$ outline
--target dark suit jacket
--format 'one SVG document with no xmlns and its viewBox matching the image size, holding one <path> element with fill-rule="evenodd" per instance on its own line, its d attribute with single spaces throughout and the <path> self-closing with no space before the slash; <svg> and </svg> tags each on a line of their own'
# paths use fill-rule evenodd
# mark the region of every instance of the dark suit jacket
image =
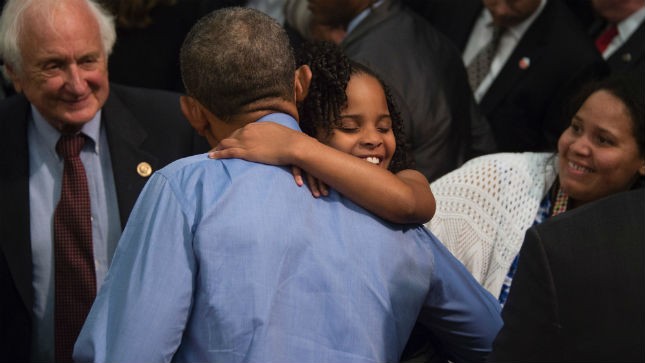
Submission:
<svg viewBox="0 0 645 363">
<path fill-rule="evenodd" d="M 0 361 L 16 362 L 29 360 L 31 329 L 31 311 L 33 302 L 32 281 L 32 262 L 30 236 L 29 186 L 29 160 L 27 136 L 27 116 L 30 111 L 29 103 L 21 94 L 0 102 L 0 203 Z M 102 110 L 102 125 L 107 133 L 122 227 L 126 224 L 127 219 L 137 197 L 147 180 L 137 173 L 137 164 L 145 160 L 156 170 L 179 158 L 207 150 L 207 146 L 203 138 L 197 137 L 181 113 L 177 94 L 166 92 L 138 89 L 111 84 L 110 95 Z"/>
<path fill-rule="evenodd" d="M 642 78 L 645 71 L 645 22 L 644 20 L 624 44 L 613 53 L 607 60 L 609 66 L 612 73 L 623 73 L 638 70 Z M 606 26 L 606 22 L 601 20 L 591 25 L 590 29 L 590 33 L 593 39 L 596 39 Z"/>
<path fill-rule="evenodd" d="M 574 92 L 588 79 L 606 75 L 609 69 L 579 21 L 561 1 L 548 1 L 542 12 L 531 25 L 517 45 L 499 74 L 480 102 L 480 109 L 490 123 L 500 152 L 554 150 L 559 135 L 567 127 L 570 120 L 563 120 L 562 110 Z M 449 37 L 462 53 L 465 48 L 473 27 L 483 8 L 482 0 L 429 0 L 420 11 L 435 27 Z M 526 69 L 520 69 L 519 64 L 524 57 L 530 59 L 530 66 Z"/>
<path fill-rule="evenodd" d="M 431 181 L 456 168 L 470 157 L 496 151 L 490 128 L 476 108 L 461 57 L 453 45 L 422 18 L 417 14 L 402 6 L 398 0 L 387 0 L 367 17 L 342 41 L 341 45 L 349 57 L 367 65 L 379 74 L 392 89 L 405 122 L 405 132 L 418 169 Z"/>
<path fill-rule="evenodd" d="M 506 304 L 502 314 L 504 325 L 494 343 L 491 361 L 608 361 L 616 362 L 644 361 L 645 354 L 645 188 L 616 195 L 566 213 L 528 230 L 520 253 L 518 269 Z"/>
</svg>

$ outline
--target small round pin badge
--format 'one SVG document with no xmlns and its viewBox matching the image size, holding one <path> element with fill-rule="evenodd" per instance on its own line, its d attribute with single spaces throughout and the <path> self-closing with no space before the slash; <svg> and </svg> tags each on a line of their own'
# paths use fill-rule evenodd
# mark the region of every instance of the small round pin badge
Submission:
<svg viewBox="0 0 645 363">
<path fill-rule="evenodd" d="M 621 58 L 623 62 L 631 62 L 632 58 L 632 57 L 631 53 L 624 53 Z"/>
<path fill-rule="evenodd" d="M 137 166 L 137 173 L 142 177 L 149 177 L 152 173 L 152 168 L 150 164 L 146 162 L 140 162 Z"/>
<path fill-rule="evenodd" d="M 530 58 L 526 57 L 522 57 L 524 58 L 521 58 L 518 64 L 519 68 L 523 70 L 525 70 L 529 68 L 530 64 Z"/>
</svg>

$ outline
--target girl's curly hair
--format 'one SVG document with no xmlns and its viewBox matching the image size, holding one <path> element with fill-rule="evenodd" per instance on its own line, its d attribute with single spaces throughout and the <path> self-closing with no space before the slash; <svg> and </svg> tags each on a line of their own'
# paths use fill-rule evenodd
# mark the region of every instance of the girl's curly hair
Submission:
<svg viewBox="0 0 645 363">
<path fill-rule="evenodd" d="M 351 76 L 363 74 L 377 79 L 383 88 L 392 121 L 392 129 L 395 137 L 396 147 L 389 170 L 395 172 L 412 167 L 412 159 L 406 147 L 403 126 L 403 122 L 396 106 L 389 88 L 377 74 L 366 66 L 357 62 L 350 60 L 336 44 L 325 41 L 305 42 L 296 54 L 298 65 L 308 65 L 311 69 L 313 75 L 307 96 L 303 102 L 299 104 L 300 126 L 304 133 L 316 138 L 320 132 L 325 132 L 326 136 L 330 136 L 333 130 L 341 126 L 340 118 L 341 110 L 347 106 L 347 100 L 346 89 Z"/>
</svg>

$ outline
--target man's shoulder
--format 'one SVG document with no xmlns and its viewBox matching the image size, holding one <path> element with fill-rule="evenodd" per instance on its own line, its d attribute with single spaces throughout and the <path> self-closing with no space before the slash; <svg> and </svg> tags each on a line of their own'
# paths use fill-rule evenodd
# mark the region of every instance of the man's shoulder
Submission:
<svg viewBox="0 0 645 363">
<path fill-rule="evenodd" d="M 596 201 L 586 204 L 568 212 L 554 217 L 535 227 L 541 233 L 569 230 L 572 226 L 587 229 L 592 227 L 597 228 L 611 227 L 621 229 L 635 227 L 643 228 L 643 220 L 645 212 L 645 188 L 640 188 L 635 190 L 614 194 Z M 639 238 L 643 238 L 642 232 Z"/>
<path fill-rule="evenodd" d="M 171 177 L 176 174 L 183 172 L 187 170 L 194 169 L 206 166 L 206 161 L 209 160 L 206 154 L 198 154 L 178 159 L 172 162 L 158 171 L 158 172 L 163 174 L 167 177 Z"/>
<path fill-rule="evenodd" d="M 3 117 L 0 118 L 0 121 L 7 121 L 6 118 L 7 113 L 15 113 L 16 111 L 24 113 L 28 110 L 29 103 L 25 97 L 21 94 L 17 94 L 4 99 L 0 100 L 0 113 Z"/>
<path fill-rule="evenodd" d="M 248 163 L 242 160 L 233 159 L 227 160 L 218 160 L 210 159 L 207 154 L 203 153 L 182 158 L 175 160 L 156 172 L 168 179 L 180 179 L 184 176 L 189 175 L 193 175 L 196 173 L 202 173 L 206 172 L 211 173 L 224 173 L 225 171 L 224 163 L 235 163 L 236 161 Z"/>
<path fill-rule="evenodd" d="M 215 194 L 219 194 L 226 189 L 245 199 L 251 195 L 262 194 L 265 202 L 269 201 L 287 203 L 298 203 L 297 206 L 302 209 L 312 209 L 322 213 L 330 213 L 338 217 L 338 213 L 357 221 L 364 221 L 366 228 L 380 228 L 394 232 L 402 239 L 414 239 L 420 241 L 435 239 L 434 235 L 421 225 L 413 224 L 400 224 L 390 223 L 375 216 L 336 191 L 331 190 L 329 196 L 321 198 L 313 198 L 306 186 L 300 187 L 295 184 L 290 170 L 286 167 L 269 165 L 237 159 L 211 159 L 205 154 L 199 154 L 177 160 L 156 172 L 177 186 L 178 190 L 183 190 L 190 194 L 190 186 L 205 183 L 209 184 Z"/>
<path fill-rule="evenodd" d="M 235 181 L 237 186 L 242 190 L 244 184 L 249 182 L 260 185 L 266 182 L 272 176 L 288 173 L 285 167 L 275 166 L 252 162 L 240 159 L 210 159 L 206 153 L 204 153 L 178 159 L 156 172 L 165 178 L 181 185 L 194 182 L 196 178 L 207 180 L 220 180 L 225 179 L 229 181 Z M 278 188 L 282 183 L 278 183 L 273 187 Z M 286 183 L 285 186 L 291 185 Z"/>
<path fill-rule="evenodd" d="M 29 112 L 29 103 L 24 96 L 19 94 L 10 97 L 6 99 L 0 100 L 0 136 L 3 140 L 11 139 L 13 143 L 21 143 L 15 139 L 17 135 L 23 135 L 26 139 L 27 125 L 27 116 Z M 5 150 L 10 150 L 20 145 L 15 145 L 9 146 L 7 142 L 5 141 L 0 149 L 8 148 Z M 12 158 L 16 155 L 6 155 L 6 157 Z"/>
<path fill-rule="evenodd" d="M 575 209 L 549 219 L 543 223 L 532 227 L 533 243 L 539 244 L 548 255 L 557 256 L 572 256 L 585 261 L 592 261 L 599 256 L 622 259 L 624 263 L 639 260 L 642 267 L 643 251 L 643 245 L 645 241 L 645 227 L 643 223 L 645 219 L 645 188 L 640 190 L 619 193 L 579 207 Z"/>
</svg>

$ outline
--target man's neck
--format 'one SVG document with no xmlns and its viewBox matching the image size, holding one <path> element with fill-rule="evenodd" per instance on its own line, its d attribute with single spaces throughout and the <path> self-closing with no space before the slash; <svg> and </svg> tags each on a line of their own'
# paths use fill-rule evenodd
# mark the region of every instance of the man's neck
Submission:
<svg viewBox="0 0 645 363">
<path fill-rule="evenodd" d="M 230 118 L 234 122 L 239 122 L 248 123 L 253 122 L 264 116 L 273 113 L 284 113 L 293 117 L 297 120 L 299 119 L 296 105 L 292 102 L 281 99 L 269 99 L 267 100 L 262 100 L 254 102 L 246 107 L 239 113 Z"/>
</svg>

